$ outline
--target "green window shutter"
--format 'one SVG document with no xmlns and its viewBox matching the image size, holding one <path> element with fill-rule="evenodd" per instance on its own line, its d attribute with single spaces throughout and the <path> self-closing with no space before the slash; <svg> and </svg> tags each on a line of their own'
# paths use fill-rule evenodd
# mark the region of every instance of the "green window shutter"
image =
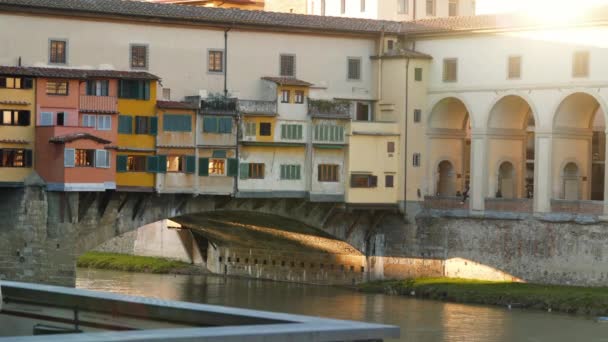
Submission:
<svg viewBox="0 0 608 342">
<path fill-rule="evenodd" d="M 222 159 L 227 157 L 227 152 L 224 150 L 214 150 L 212 153 L 212 157 L 215 158 L 222 158 Z"/>
<path fill-rule="evenodd" d="M 158 155 L 157 158 L 157 172 L 160 173 L 166 173 L 167 171 L 167 156 L 165 155 Z"/>
<path fill-rule="evenodd" d="M 336 141 L 335 130 L 335 126 L 331 126 L 329 127 L 330 133 L 330 138 L 329 140 L 333 142 L 334 141 Z"/>
<path fill-rule="evenodd" d="M 344 128 L 343 126 L 339 126 L 338 129 L 338 141 L 342 142 L 343 140 L 344 142 Z"/>
<path fill-rule="evenodd" d="M 209 174 L 209 158 L 199 158 L 199 173 L 198 171 L 199 176 L 208 176 Z"/>
<path fill-rule="evenodd" d="M 298 140 L 302 140 L 303 136 L 303 127 L 302 125 L 298 125 L 297 128 L 297 138 Z"/>
<path fill-rule="evenodd" d="M 209 133 L 217 133 L 218 130 L 217 125 L 217 119 L 213 117 L 205 117 L 203 120 L 203 131 Z"/>
<path fill-rule="evenodd" d="M 124 155 L 117 155 L 116 166 L 116 171 L 119 172 L 126 172 L 127 170 L 127 168 L 128 156 Z"/>
<path fill-rule="evenodd" d="M 25 166 L 28 167 L 32 167 L 33 163 L 33 151 L 28 149 L 29 150 L 25 150 Z"/>
<path fill-rule="evenodd" d="M 282 125 L 281 126 L 281 138 L 283 139 L 287 139 L 288 137 L 287 133 L 288 127 L 288 126 L 284 124 Z"/>
<path fill-rule="evenodd" d="M 143 82 L 144 94 L 143 99 L 145 100 L 149 100 L 150 98 L 150 81 L 141 81 Z"/>
<path fill-rule="evenodd" d="M 220 128 L 219 133 L 231 133 L 232 131 L 232 118 L 221 118 L 219 119 L 220 123 Z"/>
<path fill-rule="evenodd" d="M 146 159 L 146 171 L 150 173 L 154 173 L 158 172 L 158 158 L 155 156 L 147 156 Z"/>
<path fill-rule="evenodd" d="M 240 179 L 248 179 L 249 177 L 249 163 L 241 163 L 239 167 L 240 169 Z"/>
<path fill-rule="evenodd" d="M 238 174 L 238 160 L 234 158 L 231 158 L 227 160 L 227 176 L 232 177 L 239 175 Z"/>
<path fill-rule="evenodd" d="M 149 130 L 149 134 L 152 135 L 157 135 L 158 131 L 158 118 L 156 117 L 150 117 L 149 120 L 149 125 L 150 123 Z"/>
<path fill-rule="evenodd" d="M 192 116 L 188 115 L 183 115 L 184 125 L 184 131 L 187 132 L 192 132 Z"/>
<path fill-rule="evenodd" d="M 173 115 L 164 114 L 163 117 L 162 122 L 163 120 L 163 131 L 174 131 L 175 129 L 175 119 Z"/>
<path fill-rule="evenodd" d="M 300 180 L 301 178 L 301 167 L 302 166 L 298 165 L 296 167 L 296 174 L 295 179 Z"/>
<path fill-rule="evenodd" d="M 124 115 L 119 115 L 118 133 L 125 134 L 132 134 L 133 132 L 133 118 L 132 116 Z"/>
<path fill-rule="evenodd" d="M 195 166 L 196 159 L 195 156 L 187 156 L 185 157 L 186 161 L 186 173 L 195 173 L 196 164 Z"/>
<path fill-rule="evenodd" d="M 281 180 L 286 179 L 286 165 L 281 165 L 280 168 L 280 178 Z"/>
<path fill-rule="evenodd" d="M 319 140 L 319 127 L 317 124 L 314 128 L 314 138 L 315 140 Z"/>
</svg>

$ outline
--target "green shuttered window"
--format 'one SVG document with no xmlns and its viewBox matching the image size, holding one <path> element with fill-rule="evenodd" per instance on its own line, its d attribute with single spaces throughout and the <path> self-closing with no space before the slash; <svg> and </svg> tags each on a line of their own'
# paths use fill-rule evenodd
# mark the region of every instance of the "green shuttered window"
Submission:
<svg viewBox="0 0 608 342">
<path fill-rule="evenodd" d="M 146 171 L 150 173 L 166 173 L 167 171 L 167 156 L 161 155 L 157 156 L 147 156 L 146 159 Z"/>
<path fill-rule="evenodd" d="M 228 117 L 204 117 L 203 122 L 203 132 L 208 133 L 213 133 L 226 134 L 232 132 L 232 118 Z"/>
<path fill-rule="evenodd" d="M 238 160 L 234 158 L 230 158 L 232 159 L 228 159 L 227 176 L 232 177 L 234 177 L 238 175 L 239 168 L 238 165 Z"/>
<path fill-rule="evenodd" d="M 190 173 L 191 174 L 195 173 L 196 165 L 195 166 L 196 160 L 195 156 L 187 156 L 185 157 L 186 165 L 186 173 Z"/>
<path fill-rule="evenodd" d="M 119 97 L 125 99 L 146 100 L 150 100 L 150 81 L 140 80 L 119 80 Z"/>
<path fill-rule="evenodd" d="M 116 171 L 119 172 L 127 172 L 127 168 L 128 156 L 124 155 L 119 155 L 117 156 L 116 167 Z"/>
<path fill-rule="evenodd" d="M 124 115 L 119 115 L 118 129 L 118 133 L 125 134 L 132 134 L 133 132 L 133 118 L 132 116 Z"/>
<path fill-rule="evenodd" d="M 301 166 L 299 165 L 281 165 L 280 170 L 280 179 L 283 180 L 297 180 L 301 179 Z"/>
<path fill-rule="evenodd" d="M 296 124 L 285 124 L 281 125 L 281 139 L 296 140 L 302 140 L 303 134 L 303 129 L 302 125 Z"/>
<path fill-rule="evenodd" d="M 344 142 L 344 127 L 336 125 L 317 125 L 314 129 L 314 139 L 318 141 L 339 142 Z"/>
<path fill-rule="evenodd" d="M 164 131 L 173 132 L 192 132 L 192 117 L 189 115 L 167 114 L 164 114 L 163 119 L 163 127 Z"/>
<path fill-rule="evenodd" d="M 208 176 L 209 174 L 209 158 L 199 158 L 199 176 Z"/>
</svg>

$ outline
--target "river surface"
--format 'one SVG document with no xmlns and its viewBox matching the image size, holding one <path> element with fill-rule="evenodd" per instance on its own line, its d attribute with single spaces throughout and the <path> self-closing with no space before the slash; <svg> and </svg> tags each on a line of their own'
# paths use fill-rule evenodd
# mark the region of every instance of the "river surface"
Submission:
<svg viewBox="0 0 608 342">
<path fill-rule="evenodd" d="M 608 341 L 608 323 L 596 323 L 593 319 L 553 313 L 505 309 L 501 307 L 491 307 L 435 302 L 402 297 L 359 293 L 354 291 L 338 288 L 212 276 L 189 276 L 159 275 L 98 270 L 79 269 L 77 275 L 77 287 L 87 289 L 156 298 L 298 314 L 390 324 L 401 326 L 401 339 L 390 341 L 431 342 L 453 341 L 490 342 L 515 341 L 548 342 Z"/>
</svg>

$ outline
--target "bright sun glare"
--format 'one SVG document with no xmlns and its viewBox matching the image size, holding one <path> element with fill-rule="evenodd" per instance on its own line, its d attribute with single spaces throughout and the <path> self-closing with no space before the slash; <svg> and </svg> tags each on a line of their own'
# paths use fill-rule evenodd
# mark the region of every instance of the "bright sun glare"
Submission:
<svg viewBox="0 0 608 342">
<path fill-rule="evenodd" d="M 556 22 L 561 22 L 575 19 L 591 7 L 602 5 L 608 5 L 608 0 L 578 0 L 574 2 L 571 0 L 477 0 L 477 13 L 481 14 L 509 12 L 524 12 L 531 16 L 543 21 Z"/>
</svg>

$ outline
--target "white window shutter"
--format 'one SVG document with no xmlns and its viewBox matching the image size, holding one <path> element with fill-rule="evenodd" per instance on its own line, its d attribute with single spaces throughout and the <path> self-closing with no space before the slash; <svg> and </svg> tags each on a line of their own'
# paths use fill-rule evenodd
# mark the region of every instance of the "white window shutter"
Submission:
<svg viewBox="0 0 608 342">
<path fill-rule="evenodd" d="M 40 121 L 40 126 L 52 126 L 53 124 L 53 113 L 51 112 L 41 112 Z"/>
<path fill-rule="evenodd" d="M 74 167 L 75 165 L 75 149 L 71 148 L 66 148 L 64 151 L 64 167 Z"/>
<path fill-rule="evenodd" d="M 95 153 L 95 167 L 100 168 L 108 168 L 109 164 L 108 151 L 104 150 L 96 150 Z"/>
</svg>

